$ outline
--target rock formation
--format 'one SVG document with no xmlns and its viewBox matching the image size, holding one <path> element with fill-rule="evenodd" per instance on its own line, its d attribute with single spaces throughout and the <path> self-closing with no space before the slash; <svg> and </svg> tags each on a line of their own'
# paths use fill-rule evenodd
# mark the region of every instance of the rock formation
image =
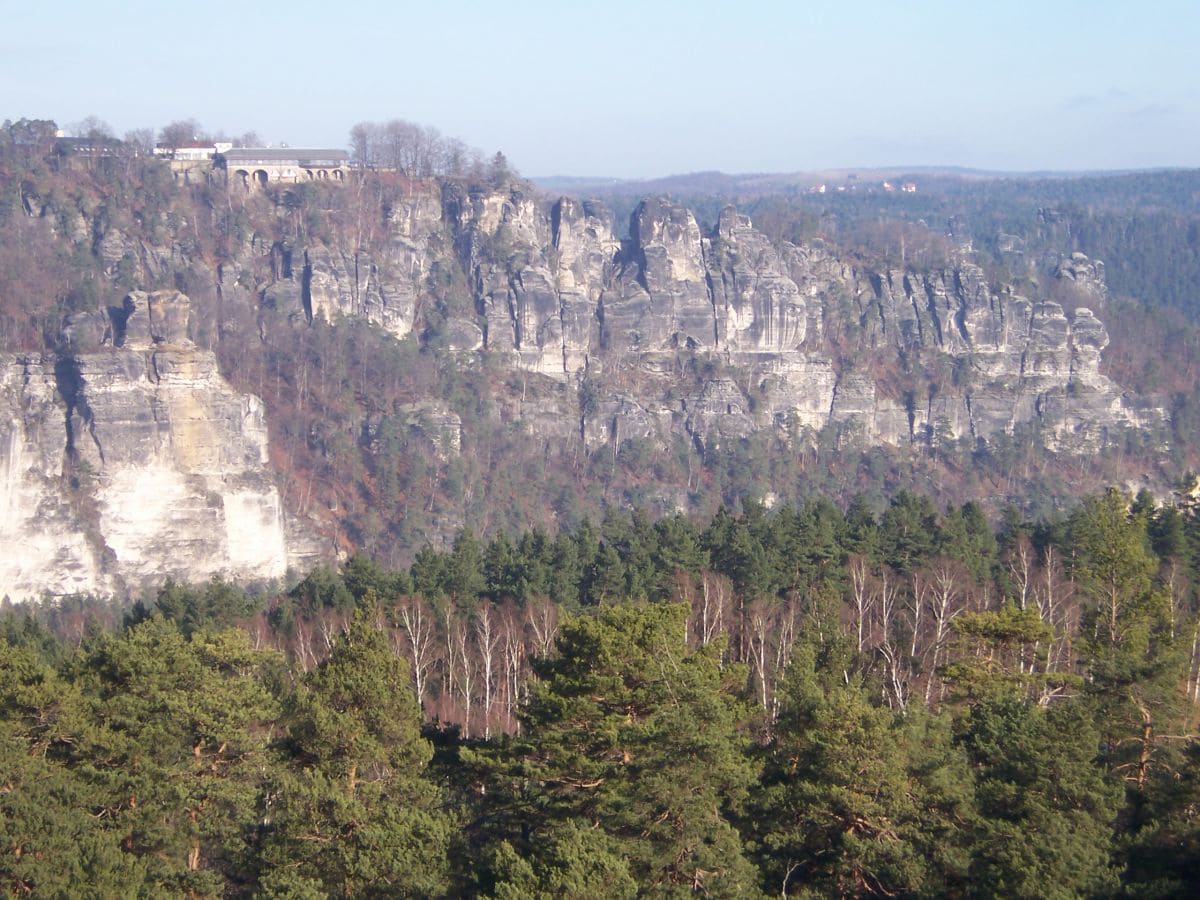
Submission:
<svg viewBox="0 0 1200 900">
<path fill-rule="evenodd" d="M 731 207 L 706 231 L 689 210 L 660 197 L 644 200 L 632 213 L 626 238 L 603 203 L 562 198 L 548 204 L 523 188 L 488 189 L 413 179 L 346 202 L 336 227 L 284 227 L 292 210 L 265 197 L 219 255 L 207 256 L 181 231 L 109 227 L 78 209 L 56 216 L 57 239 L 86 242 L 101 272 L 157 284 L 186 282 L 209 316 L 208 343 L 235 329 L 268 341 L 263 316 L 283 315 L 300 324 L 365 318 L 394 336 L 445 349 L 460 365 L 477 368 L 486 358 L 489 383 L 523 386 L 491 397 L 493 414 L 547 444 L 619 451 L 626 441 L 705 454 L 765 429 L 794 446 L 815 442 L 933 446 L 960 439 L 973 447 L 1028 428 L 1051 450 L 1090 454 L 1134 429 L 1164 421 L 1152 399 L 1131 398 L 1102 373 L 1107 296 L 1103 264 L 1077 253 L 1030 261 L 1019 288 L 991 279 L 968 250 L 953 251 L 936 267 L 869 265 L 820 243 L 775 244 Z M 118 307 L 68 315 L 59 335 L 60 352 L 0 356 L 0 497 L 3 537 L 23 549 L 0 560 L 0 590 L 17 597 L 48 591 L 133 591 L 173 574 L 193 582 L 215 573 L 244 580 L 280 577 L 289 566 L 305 569 L 321 552 L 303 526 L 287 516 L 270 474 L 263 406 L 221 379 L 214 354 L 191 344 L 190 301 L 177 291 L 129 294 Z M 443 397 L 415 396 L 348 426 L 364 453 L 385 453 L 397 428 L 445 463 L 458 456 L 470 430 Z"/>
<path fill-rule="evenodd" d="M 587 445 L 638 435 L 666 444 L 672 434 L 685 435 L 700 448 L 762 427 L 796 435 L 833 426 L 847 439 L 895 444 L 964 438 L 980 440 L 1036 424 L 1049 448 L 1091 453 L 1123 429 L 1161 421 L 1161 411 L 1129 401 L 1098 369 L 1108 334 L 1093 310 L 1106 302 L 1103 265 L 1078 253 L 1053 261 L 1044 275 L 1080 302 L 1068 313 L 1059 302 L 991 283 L 967 252 L 936 270 L 866 269 L 840 259 L 821 244 L 775 247 L 745 216 L 726 208 L 710 235 L 703 232 L 691 211 L 660 198 L 645 199 L 632 213 L 627 241 L 618 240 L 611 214 L 602 204 L 562 198 L 546 207 L 522 191 L 469 192 L 450 184 L 439 199 L 426 188 L 388 209 L 389 235 L 368 263 L 321 246 L 306 250 L 302 279 L 310 315 L 364 315 L 401 337 L 414 328 L 430 295 L 429 274 L 456 265 L 463 274 L 475 316 L 451 318 L 444 330 L 452 351 L 497 353 L 513 367 L 574 385 L 586 373 L 602 395 L 575 429 Z M 727 374 L 689 387 L 673 377 L 680 355 L 709 360 Z M 550 418 L 579 416 L 579 404 L 568 400 L 554 412 L 543 405 L 520 412 L 534 429 L 560 430 Z M 899 391 L 892 382 L 898 365 L 917 372 L 920 390 Z M 288 297 L 286 282 L 267 289 Z"/>
<path fill-rule="evenodd" d="M 17 599 L 49 593 L 135 591 L 157 585 L 168 575 L 191 582 L 217 575 L 245 581 L 282 577 L 290 566 L 311 567 L 313 545 L 286 516 L 268 464 L 266 423 L 259 398 L 234 392 L 219 373 L 214 353 L 196 348 L 188 338 L 188 298 L 176 291 L 130 294 L 111 317 L 97 351 L 3 357 L 0 361 L 0 526 L 5 544 L 22 550 L 0 556 L 0 592 Z M 86 317 L 67 331 L 76 337 L 101 323 Z"/>
</svg>

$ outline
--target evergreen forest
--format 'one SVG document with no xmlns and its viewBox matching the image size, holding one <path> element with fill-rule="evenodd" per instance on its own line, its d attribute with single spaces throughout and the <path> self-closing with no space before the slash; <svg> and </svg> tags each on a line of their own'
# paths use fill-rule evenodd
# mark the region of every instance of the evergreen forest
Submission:
<svg viewBox="0 0 1200 900">
<path fill-rule="evenodd" d="M 485 541 L 463 529 L 447 551 L 424 550 L 407 569 L 391 570 L 361 555 L 312 573 L 289 590 L 167 583 L 132 606 L 81 596 L 4 609 L 0 625 L 0 886 L 8 896 L 426 896 L 529 897 L 976 896 L 981 897 L 1188 896 L 1200 873 L 1200 705 L 1200 522 L 1182 490 L 1173 506 L 1111 490 L 1084 499 L 1069 516 L 1028 521 L 1011 509 L 994 528 L 976 503 L 937 508 L 927 496 L 900 491 L 879 509 L 860 497 L 844 509 L 825 499 L 771 509 L 750 499 L 706 522 L 616 512 L 555 535 L 536 529 Z"/>
</svg>

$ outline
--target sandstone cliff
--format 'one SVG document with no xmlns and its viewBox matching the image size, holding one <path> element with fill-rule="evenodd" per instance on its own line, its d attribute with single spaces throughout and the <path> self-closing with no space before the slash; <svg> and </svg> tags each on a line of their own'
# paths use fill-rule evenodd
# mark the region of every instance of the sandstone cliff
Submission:
<svg viewBox="0 0 1200 900">
<path fill-rule="evenodd" d="M 227 203 L 218 223 L 221 243 L 202 229 L 205 208 L 114 224 L 102 208 L 28 206 L 28 215 L 50 221 L 55 238 L 90 253 L 105 280 L 187 287 L 191 304 L 178 291 L 134 292 L 114 308 L 72 313 L 63 323 L 56 353 L 9 354 L 0 362 L 4 535 L 23 549 L 4 558 L 0 588 L 12 593 L 135 590 L 171 574 L 193 580 L 217 573 L 241 579 L 270 578 L 317 558 L 319 550 L 287 514 L 268 461 L 265 408 L 221 378 L 212 348 L 237 347 L 223 358 L 229 378 L 239 380 L 238 360 L 273 358 L 240 384 L 259 390 L 280 409 L 300 412 L 303 389 L 288 370 L 314 334 L 339 358 L 335 334 L 342 320 L 366 321 L 402 341 L 408 364 L 429 368 L 385 404 L 373 397 L 365 364 L 355 383 L 303 428 L 278 411 L 269 422 L 307 462 L 287 486 L 335 530 L 347 502 L 376 514 L 375 533 L 443 536 L 466 521 L 467 484 L 457 505 L 422 502 L 427 524 L 404 531 L 411 508 L 396 471 L 337 495 L 348 445 L 360 478 L 384 454 L 422 454 L 422 485 L 464 475 L 459 460 L 482 416 L 579 460 L 608 445 L 614 457 L 629 442 L 707 462 L 711 453 L 753 435 L 770 435 L 787 448 L 893 446 L 982 448 L 1002 435 L 1023 434 L 1061 453 L 1090 453 L 1164 419 L 1155 398 L 1134 398 L 1103 374 L 1107 296 L 1102 262 L 1066 253 L 1031 262 L 1013 285 L 989 276 L 969 249 L 957 249 L 935 266 L 892 265 L 841 253 L 830 245 L 774 243 L 731 207 L 706 229 L 689 210 L 660 197 L 642 201 L 625 228 L 601 202 L 539 198 L 523 187 L 494 189 L 413 179 L 368 192 L 354 185 L 305 201 L 285 191 Z M 435 379 L 462 371 L 482 373 L 471 388 L 491 395 L 466 402 Z M 687 491 L 675 485 L 657 492 L 672 504 L 687 507 Z M 353 420 L 333 422 L 348 395 Z M 345 381 L 340 358 L 322 376 Z M 340 547 L 352 550 L 357 537 L 342 531 Z M 324 368 L 325 360 L 310 354 L 304 364 Z M 371 508 L 384 495 L 395 508 Z"/>
<path fill-rule="evenodd" d="M 1108 334 L 1096 312 L 1106 301 L 1103 264 L 1075 253 L 1051 262 L 1032 295 L 990 281 L 966 250 L 944 268 L 928 270 L 877 268 L 839 258 L 823 245 L 776 247 L 733 209 L 724 210 L 711 233 L 704 233 L 690 211 L 660 198 L 645 199 L 633 213 L 627 239 L 619 239 L 612 215 L 601 203 L 562 198 L 548 205 L 519 190 L 481 191 L 424 183 L 385 207 L 385 236 L 367 252 L 352 253 L 321 243 L 291 251 L 304 265 L 278 266 L 263 293 L 313 317 L 364 316 L 400 338 L 420 328 L 422 310 L 436 303 L 436 279 L 460 271 L 466 300 L 443 326 L 446 343 L 454 352 L 489 352 L 519 371 L 553 378 L 574 389 L 586 374 L 602 400 L 583 413 L 572 392 L 555 406 L 542 403 L 517 411 L 534 430 L 558 434 L 562 418 L 578 420 L 574 429 L 589 448 L 621 436 L 642 436 L 665 444 L 671 434 L 686 434 L 701 449 L 763 427 L 796 437 L 832 429 L 847 440 L 898 445 L 964 439 L 979 441 L 1026 427 L 1036 429 L 1048 449 L 1092 453 L 1127 429 L 1162 423 L 1162 412 L 1150 401 L 1131 398 L 1099 372 Z M 689 387 L 670 375 L 681 354 L 712 360 L 726 374 Z M 1059 284 L 1070 284 L 1072 309 L 1055 299 Z"/>
<path fill-rule="evenodd" d="M 20 550 L 0 555 L 0 592 L 14 598 L 78 592 L 129 593 L 157 585 L 168 575 L 191 582 L 215 575 L 246 581 L 282 577 L 290 566 L 311 567 L 317 547 L 288 521 L 268 465 L 266 426 L 259 398 L 234 392 L 218 372 L 214 353 L 197 348 L 187 337 L 188 299 L 178 292 L 134 293 L 107 316 L 76 316 L 65 332 L 76 343 L 102 345 L 95 351 L 3 357 L 0 363 L 0 527 L 5 545 Z"/>
<path fill-rule="evenodd" d="M 521 192 L 467 193 L 455 187 L 442 198 L 418 197 L 399 216 L 405 238 L 382 250 L 388 270 L 406 270 L 401 311 L 392 317 L 344 293 L 311 290 L 314 309 L 369 316 L 399 336 L 414 328 L 425 274 L 444 264 L 445 247 L 451 246 L 469 288 L 475 315 L 453 321 L 452 347 L 502 354 L 516 368 L 572 383 L 585 372 L 596 377 L 604 400 L 585 414 L 578 430 L 589 447 L 623 434 L 665 439 L 671 431 L 688 433 L 700 448 L 758 428 L 816 433 L 832 425 L 847 438 L 895 444 L 966 438 L 982 440 L 1026 426 L 1038 429 L 1049 449 L 1091 453 L 1122 431 L 1161 421 L 1161 410 L 1127 397 L 1098 370 L 1108 333 L 1092 308 L 1081 303 L 1068 310 L 1048 296 L 1025 296 L 1008 285 L 991 284 L 967 252 L 946 268 L 927 271 L 870 268 L 840 260 L 820 245 L 774 247 L 747 218 L 728 208 L 710 234 L 703 233 L 691 212 L 662 199 L 645 200 L 634 212 L 627 241 L 617 239 L 611 214 L 600 205 L 562 198 L 546 209 Z M 1069 280 L 1075 296 L 1099 308 L 1105 301 L 1103 265 L 1075 253 L 1045 274 L 1047 287 Z M 679 353 L 712 358 L 730 374 L 686 390 L 667 376 Z M 571 401 L 530 411 L 533 427 L 550 428 L 549 418 L 578 415 Z M 906 390 L 894 383 L 898 365 L 917 375 Z M 840 334 L 843 346 L 834 349 L 825 335 Z M 621 384 L 604 372 L 625 371 Z"/>
</svg>

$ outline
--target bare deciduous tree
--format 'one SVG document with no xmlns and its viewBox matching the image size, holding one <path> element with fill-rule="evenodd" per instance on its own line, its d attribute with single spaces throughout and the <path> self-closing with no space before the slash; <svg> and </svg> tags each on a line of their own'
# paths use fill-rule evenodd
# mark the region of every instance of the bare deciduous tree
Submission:
<svg viewBox="0 0 1200 900">
<path fill-rule="evenodd" d="M 458 177 L 467 176 L 476 177 L 481 180 L 491 174 L 483 164 L 481 154 L 458 139 L 444 136 L 435 128 L 424 126 L 401 119 L 394 119 L 383 123 L 361 122 L 352 127 L 350 134 L 352 158 L 361 168 L 391 170 L 415 178 L 438 176 Z"/>
<path fill-rule="evenodd" d="M 501 667 L 501 659 L 502 635 L 496 619 L 496 615 L 490 603 L 483 602 L 476 611 L 473 624 L 474 640 L 478 661 L 483 698 L 483 737 L 490 740 L 494 700 L 497 692 L 496 679 Z"/>
<path fill-rule="evenodd" d="M 692 592 L 691 601 L 690 633 L 693 641 L 701 646 L 706 646 L 725 631 L 728 612 L 732 598 L 732 585 L 728 578 L 709 570 L 704 570 L 701 575 L 700 590 Z"/>
<path fill-rule="evenodd" d="M 418 700 L 423 703 L 427 697 L 430 674 L 435 663 L 436 649 L 433 613 L 424 599 L 419 597 L 405 597 L 400 599 L 396 607 L 395 617 L 404 636 L 404 650 L 409 662 Z"/>
<path fill-rule="evenodd" d="M 931 704 L 933 686 L 935 679 L 940 683 L 937 673 L 940 657 L 950 633 L 951 622 L 962 612 L 964 593 L 963 587 L 968 577 L 960 562 L 939 558 L 929 569 L 929 606 L 933 627 L 930 668 L 926 682 L 924 699 L 927 707 Z M 944 688 L 939 688 L 939 699 Z"/>
<path fill-rule="evenodd" d="M 903 710 L 907 705 L 909 692 L 908 685 L 910 671 L 903 657 L 903 652 L 896 642 L 895 625 L 899 607 L 900 587 L 899 579 L 885 567 L 880 573 L 874 584 L 873 596 L 870 603 L 875 612 L 875 620 L 878 652 L 883 662 L 885 699 L 892 708 Z"/>
<path fill-rule="evenodd" d="M 856 639 L 856 651 L 861 654 L 865 649 L 870 617 L 870 594 L 868 588 L 870 576 L 869 564 L 865 558 L 859 555 L 852 555 L 848 560 L 851 594 L 851 627 Z"/>
<path fill-rule="evenodd" d="M 533 653 L 540 658 L 544 658 L 549 655 L 557 635 L 558 627 L 558 611 L 556 605 L 547 598 L 538 598 L 527 603 L 525 607 L 526 615 L 526 621 L 532 633 L 533 639 Z"/>
</svg>

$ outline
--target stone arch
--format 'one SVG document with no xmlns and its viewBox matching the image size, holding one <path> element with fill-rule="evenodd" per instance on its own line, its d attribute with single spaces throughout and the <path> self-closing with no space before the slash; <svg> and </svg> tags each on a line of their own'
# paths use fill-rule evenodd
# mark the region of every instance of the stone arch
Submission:
<svg viewBox="0 0 1200 900">
<path fill-rule="evenodd" d="M 333 174 L 334 180 L 339 181 L 343 181 L 343 173 L 341 169 L 334 169 Z"/>
<path fill-rule="evenodd" d="M 248 192 L 250 189 L 249 172 L 244 169 L 238 169 L 234 172 L 235 184 L 236 184 Z"/>
<path fill-rule="evenodd" d="M 266 170 L 262 169 L 256 169 L 253 174 L 253 178 L 256 186 L 263 188 L 267 186 L 269 180 L 269 176 Z"/>
</svg>

